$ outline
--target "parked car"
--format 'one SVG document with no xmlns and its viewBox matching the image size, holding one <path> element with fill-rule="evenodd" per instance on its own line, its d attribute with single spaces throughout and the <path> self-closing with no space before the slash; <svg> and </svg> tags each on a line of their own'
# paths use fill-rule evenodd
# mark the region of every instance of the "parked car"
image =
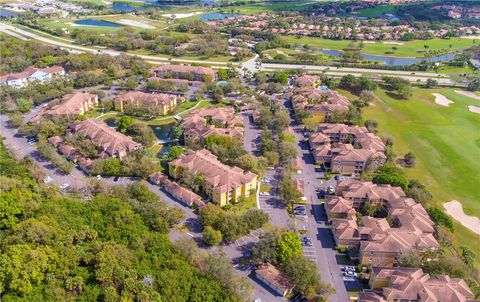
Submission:
<svg viewBox="0 0 480 302">
<path fill-rule="evenodd" d="M 271 194 L 268 192 L 260 192 L 259 195 L 264 196 L 268 196 Z"/>
<path fill-rule="evenodd" d="M 301 210 L 306 211 L 306 206 L 304 205 L 298 205 L 294 207 L 294 210 Z"/>
<path fill-rule="evenodd" d="M 345 271 L 343 274 L 344 276 L 349 277 L 357 277 L 357 273 L 350 271 Z"/>
<path fill-rule="evenodd" d="M 49 176 L 48 176 L 44 179 L 44 183 L 50 183 L 53 179 Z"/>
<path fill-rule="evenodd" d="M 61 189 L 65 189 L 69 187 L 70 185 L 67 183 L 65 183 L 61 185 L 60 188 Z"/>
<path fill-rule="evenodd" d="M 344 271 L 349 271 L 356 272 L 356 268 L 353 266 L 345 266 L 344 269 Z"/>
<path fill-rule="evenodd" d="M 302 240 L 302 244 L 306 246 L 313 246 L 313 244 L 310 237 L 303 237 Z"/>
</svg>

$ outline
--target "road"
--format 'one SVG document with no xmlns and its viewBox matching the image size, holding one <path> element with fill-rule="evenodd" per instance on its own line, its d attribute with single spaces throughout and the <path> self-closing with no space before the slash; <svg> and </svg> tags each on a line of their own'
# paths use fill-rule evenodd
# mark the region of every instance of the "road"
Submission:
<svg viewBox="0 0 480 302">
<path fill-rule="evenodd" d="M 323 280 L 332 285 L 336 292 L 334 296 L 330 297 L 328 301 L 337 302 L 342 302 L 350 300 L 344 283 L 341 269 L 340 256 L 335 249 L 334 241 L 330 230 L 325 223 L 327 219 L 324 209 L 319 200 L 316 191 L 319 188 L 329 185 L 321 180 L 322 173 L 316 171 L 313 157 L 308 148 L 308 143 L 303 141 L 303 135 L 302 126 L 297 126 L 293 120 L 291 125 L 297 144 L 298 153 L 302 160 L 304 165 L 301 174 L 297 174 L 296 178 L 304 181 L 304 195 L 307 199 L 309 203 L 307 207 L 308 220 L 306 222 L 296 221 L 297 228 L 303 228 L 308 232 L 307 236 L 311 238 L 313 245 L 310 247 L 304 247 L 304 256 L 318 264 L 319 272 Z M 283 103 L 286 108 L 293 111 L 290 101 Z"/>
<path fill-rule="evenodd" d="M 320 72 L 331 75 L 340 76 L 351 74 L 358 76 L 362 74 L 374 74 L 393 75 L 415 82 L 419 81 L 424 82 L 428 78 L 434 78 L 441 84 L 457 84 L 447 76 L 449 75 L 424 72 L 417 72 L 413 74 L 411 72 L 390 70 L 337 67 L 312 65 L 279 64 L 267 63 L 261 64 L 257 64 L 258 54 L 256 56 L 242 63 L 229 63 L 235 66 L 241 66 L 253 73 L 257 71 L 267 71 L 291 69 L 301 69 L 312 72 Z M 114 56 L 119 56 L 122 52 L 110 49 L 95 47 L 97 48 L 75 45 L 67 42 L 67 40 L 54 37 L 50 37 L 46 34 L 41 36 L 33 32 L 24 30 L 15 26 L 0 22 L 0 32 L 19 38 L 23 36 L 32 39 L 60 47 L 67 50 L 77 52 L 91 52 L 107 54 Z M 218 67 L 227 65 L 229 62 L 209 61 L 195 60 L 171 58 L 158 56 L 124 53 L 131 56 L 137 56 L 144 59 L 151 64 L 162 64 L 170 62 L 207 64 Z"/>
<path fill-rule="evenodd" d="M 55 169 L 49 162 L 44 160 L 36 154 L 36 146 L 28 143 L 26 138 L 17 135 L 17 129 L 8 126 L 8 118 L 5 114 L 0 114 L 0 133 L 3 139 L 5 145 L 18 160 L 26 156 L 30 157 L 44 172 L 44 173 L 52 178 L 50 185 L 54 185 L 58 186 L 67 182 L 72 188 L 79 189 L 84 188 L 88 183 L 90 178 L 75 167 L 69 174 L 64 174 Z M 193 210 L 177 200 L 172 196 L 157 186 L 144 180 L 136 178 L 124 177 L 112 178 L 102 178 L 103 181 L 111 185 L 127 185 L 131 183 L 140 181 L 146 185 L 149 189 L 160 197 L 168 206 L 179 208 L 185 213 L 185 220 L 184 224 L 188 226 L 188 231 L 185 233 L 171 230 L 169 236 L 173 240 L 183 237 L 187 237 L 192 238 L 202 246 L 201 222 Z M 234 263 L 238 263 L 239 258 L 243 256 L 250 251 L 254 244 L 258 241 L 261 234 L 261 230 L 256 230 L 230 244 L 222 246 L 228 258 Z M 267 288 L 253 276 L 253 267 L 243 267 L 236 265 L 236 268 L 239 274 L 247 276 L 254 287 L 253 298 L 262 298 L 262 301 L 285 301 L 284 297 L 280 297 Z M 25 120 L 29 120 L 41 107 L 37 107 L 29 113 L 25 115 Z"/>
</svg>

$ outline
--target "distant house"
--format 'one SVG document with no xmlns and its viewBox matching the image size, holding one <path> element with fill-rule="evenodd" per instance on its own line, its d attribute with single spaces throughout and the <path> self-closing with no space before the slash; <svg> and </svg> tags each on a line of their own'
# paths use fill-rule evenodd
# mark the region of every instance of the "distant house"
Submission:
<svg viewBox="0 0 480 302">
<path fill-rule="evenodd" d="M 154 94 L 137 91 L 131 91 L 117 97 L 114 103 L 116 111 L 124 112 L 127 108 L 131 108 L 133 110 L 138 109 L 142 107 L 147 111 L 161 115 L 166 115 L 174 111 L 178 102 L 184 99 L 176 95 L 159 93 L 161 94 Z"/>
<path fill-rule="evenodd" d="M 142 145 L 134 141 L 129 137 L 117 131 L 102 121 L 97 119 L 86 119 L 86 120 L 74 122 L 70 127 L 71 134 L 82 134 L 94 143 L 99 146 L 99 151 L 102 153 L 98 154 L 100 158 L 113 157 L 123 158 L 130 152 L 140 149 Z"/>
<path fill-rule="evenodd" d="M 42 110 L 35 116 L 34 120 L 37 120 L 42 117 L 61 117 L 74 118 L 80 115 L 84 114 L 92 109 L 98 105 L 98 96 L 93 94 L 88 93 L 84 93 L 76 92 L 78 93 L 64 95 L 62 99 L 62 102 L 50 108 L 46 108 Z"/>
<path fill-rule="evenodd" d="M 150 73 L 151 77 L 156 78 L 166 78 L 181 79 L 193 81 L 198 81 L 207 82 L 216 81 L 218 78 L 218 74 L 212 68 L 206 67 L 195 66 L 181 65 L 167 64 L 157 67 L 151 68 Z"/>
<path fill-rule="evenodd" d="M 292 282 L 281 272 L 271 264 L 267 263 L 263 265 L 256 269 L 255 273 L 256 277 L 264 283 L 274 291 L 280 295 L 284 297 L 292 292 L 294 286 Z"/>
<path fill-rule="evenodd" d="M 462 279 L 458 279 L 443 275 L 432 277 L 428 274 L 424 273 L 422 269 L 401 267 L 392 268 L 388 267 L 373 267 L 371 271 L 369 283 L 372 291 L 359 293 L 359 302 L 391 302 L 395 301 L 444 302 L 461 302 L 474 301 L 475 296 L 470 289 L 467 283 Z"/>
<path fill-rule="evenodd" d="M 296 88 L 291 92 L 289 93 L 295 112 L 303 110 L 309 111 L 314 116 L 323 121 L 335 112 L 348 112 L 350 103 L 348 99 L 337 92 L 329 89 L 319 89 L 308 86 Z"/>
<path fill-rule="evenodd" d="M 23 71 L 18 73 L 13 73 L 0 76 L 0 85 L 10 86 L 17 87 L 22 87 L 28 84 L 28 83 L 36 81 L 43 82 L 53 79 L 56 76 L 64 76 L 65 72 L 64 68 L 60 66 L 54 66 L 41 69 L 36 68 L 32 67 L 29 67 Z"/>
</svg>

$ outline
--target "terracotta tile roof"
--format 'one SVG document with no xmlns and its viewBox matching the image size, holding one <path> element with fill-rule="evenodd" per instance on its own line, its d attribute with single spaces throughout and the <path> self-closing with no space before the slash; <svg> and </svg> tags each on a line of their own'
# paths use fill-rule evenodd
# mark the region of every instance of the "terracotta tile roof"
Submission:
<svg viewBox="0 0 480 302">
<path fill-rule="evenodd" d="M 39 117 L 48 115 L 51 116 L 58 116 L 62 115 L 67 116 L 75 116 L 83 114 L 88 111 L 95 107 L 98 103 L 98 96 L 94 94 L 77 92 L 78 93 L 68 94 L 63 96 L 62 102 L 50 108 L 46 108 L 46 109 L 39 112 L 39 114 L 34 119 L 38 119 Z"/>
<path fill-rule="evenodd" d="M 217 157 L 205 149 L 197 151 L 188 151 L 184 154 L 181 155 L 170 163 L 170 165 L 186 168 L 195 173 L 199 173 L 204 176 L 206 182 L 210 184 L 215 192 L 222 193 L 238 188 L 242 185 L 250 182 L 258 176 L 250 171 L 245 171 L 237 167 L 231 167 L 220 162 Z"/>
<path fill-rule="evenodd" d="M 306 75 L 302 75 L 295 80 L 295 84 L 298 86 L 303 87 L 314 87 L 316 83 L 320 81 L 320 77 L 318 76 Z"/>
<path fill-rule="evenodd" d="M 166 190 L 171 194 L 180 200 L 184 202 L 190 207 L 193 203 L 198 207 L 202 207 L 206 205 L 202 198 L 197 194 L 173 181 L 169 180 L 169 179 L 164 173 L 157 172 L 150 175 L 149 178 L 151 181 L 158 185 L 163 185 Z"/>
<path fill-rule="evenodd" d="M 150 71 L 151 73 L 162 72 L 172 72 L 189 74 L 192 73 L 192 74 L 207 75 L 211 76 L 215 79 L 216 73 L 212 68 L 207 67 L 195 66 L 183 65 L 169 64 L 165 64 L 167 65 L 162 65 L 158 67 L 151 68 Z"/>
<path fill-rule="evenodd" d="M 398 187 L 393 187 L 389 185 L 378 185 L 368 182 L 351 179 L 338 181 L 336 192 L 341 196 L 327 198 L 325 205 L 328 214 L 344 214 L 348 217 L 355 217 L 354 201 L 360 206 L 358 202 L 360 200 L 364 202 L 368 200 L 372 202 L 381 202 L 385 204 L 388 212 L 388 216 L 398 222 L 399 227 L 391 227 L 385 218 L 376 218 L 365 216 L 361 218 L 361 225 L 356 228 L 361 236 L 367 236 L 368 240 L 360 242 L 360 252 L 365 253 L 371 252 L 378 253 L 396 253 L 402 250 L 414 248 L 420 251 L 424 251 L 430 249 L 435 249 L 439 246 L 433 235 L 434 229 L 434 224 L 426 211 L 421 204 L 416 203 L 413 199 L 405 197 L 405 193 Z M 338 227 L 333 229 L 334 235 L 338 238 L 344 234 L 345 230 Z M 351 228 L 353 224 L 348 225 Z"/>
<path fill-rule="evenodd" d="M 166 94 L 162 93 L 156 94 L 147 93 L 139 91 L 130 91 L 117 97 L 117 101 L 132 103 L 142 103 L 146 105 L 172 105 L 175 100 L 179 98 L 178 96 L 171 94 Z"/>
<path fill-rule="evenodd" d="M 349 107 L 350 103 L 348 99 L 337 92 L 333 90 L 322 90 L 314 88 L 307 88 L 303 87 L 294 89 L 291 93 L 292 97 L 291 98 L 294 105 L 296 109 L 304 109 L 313 111 L 330 113 L 336 111 L 347 111 Z M 317 102 L 316 104 L 312 104 L 311 101 Z"/>
<path fill-rule="evenodd" d="M 275 267 L 268 263 L 267 263 L 256 269 L 255 273 L 263 279 L 273 285 L 277 288 L 283 291 L 288 291 L 292 289 L 294 285 L 286 276 Z"/>
<path fill-rule="evenodd" d="M 121 156 L 121 154 L 135 150 L 141 147 L 141 144 L 135 142 L 129 137 L 117 131 L 102 121 L 97 119 L 87 119 L 82 121 L 78 121 L 72 124 L 70 128 L 73 133 L 81 133 L 98 145 L 101 149 L 103 151 L 110 156 Z"/>
<path fill-rule="evenodd" d="M 379 289 L 374 293 L 363 294 L 359 295 L 359 302 L 391 301 L 402 300 L 417 300 L 421 302 L 464 302 L 474 299 L 474 295 L 466 283 L 463 279 L 453 279 L 447 276 L 442 276 L 432 277 L 422 271 L 422 269 L 412 268 L 406 268 L 372 267 L 371 279 L 375 285 L 375 280 L 388 280 L 389 286 Z"/>
</svg>

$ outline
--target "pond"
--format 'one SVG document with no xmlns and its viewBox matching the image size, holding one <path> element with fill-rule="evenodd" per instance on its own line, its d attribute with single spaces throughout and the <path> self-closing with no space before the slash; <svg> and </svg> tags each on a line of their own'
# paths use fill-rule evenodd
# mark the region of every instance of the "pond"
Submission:
<svg viewBox="0 0 480 302">
<path fill-rule="evenodd" d="M 209 13 L 208 13 L 201 15 L 200 20 L 203 21 L 213 21 L 227 19 L 227 18 L 240 16 L 240 14 L 230 13 L 223 13 L 215 12 L 211 12 Z"/>
<path fill-rule="evenodd" d="M 14 18 L 18 16 L 18 13 L 14 12 L 1 8 L 0 9 L 0 17 L 5 18 Z"/>
<path fill-rule="evenodd" d="M 176 123 L 170 123 L 166 124 L 153 126 L 150 126 L 158 139 L 164 141 L 172 139 L 173 130 Z"/>
<path fill-rule="evenodd" d="M 114 27 L 116 28 L 123 27 L 122 25 L 115 23 L 103 20 L 93 19 L 84 19 L 82 20 L 77 20 L 73 22 L 74 24 L 90 26 L 110 27 Z"/>
<path fill-rule="evenodd" d="M 140 6 L 130 5 L 124 2 L 113 2 L 111 9 L 116 10 L 123 12 L 129 12 L 145 10 L 146 8 L 146 6 Z"/>
<path fill-rule="evenodd" d="M 449 61 L 453 59 L 455 52 L 453 52 L 440 56 L 425 58 L 398 57 L 378 55 L 362 54 L 364 60 L 373 61 L 378 61 L 383 62 L 384 65 L 389 66 L 411 65 L 417 63 L 424 61 L 436 62 L 439 61 Z M 318 51 L 335 57 L 340 55 L 342 51 L 336 50 L 319 49 Z"/>
</svg>

